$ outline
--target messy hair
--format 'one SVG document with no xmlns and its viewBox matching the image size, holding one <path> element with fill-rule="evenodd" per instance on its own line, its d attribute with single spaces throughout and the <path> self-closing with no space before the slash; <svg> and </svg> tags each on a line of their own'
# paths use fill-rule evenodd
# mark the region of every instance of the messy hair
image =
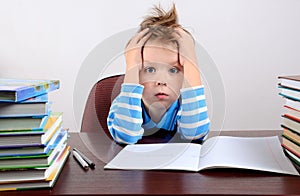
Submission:
<svg viewBox="0 0 300 196">
<path fill-rule="evenodd" d="M 144 53 L 143 55 L 145 45 L 149 41 L 157 41 L 164 44 L 168 45 L 172 45 L 176 47 L 177 49 L 178 62 L 180 63 L 179 44 L 177 39 L 175 35 L 176 35 L 176 28 L 180 28 L 186 32 L 191 35 L 191 34 L 178 23 L 178 17 L 176 9 L 175 4 L 173 4 L 172 8 L 167 12 L 164 10 L 159 6 L 154 6 L 152 10 L 152 15 L 147 15 L 144 19 L 140 24 L 140 29 L 139 27 L 138 33 L 142 31 L 147 28 L 149 28 L 150 37 L 144 42 L 142 47 L 141 49 L 142 65 L 144 62 Z M 126 46 L 130 43 L 130 39 L 126 45 Z"/>
<path fill-rule="evenodd" d="M 147 28 L 149 28 L 149 33 L 151 33 L 150 37 L 146 40 L 141 49 L 142 64 L 144 64 L 144 47 L 148 41 L 158 41 L 161 43 L 168 45 L 172 45 L 176 47 L 177 49 L 178 63 L 180 64 L 179 44 L 177 40 L 175 35 L 176 31 L 176 28 L 181 28 L 183 29 L 179 23 L 178 22 L 178 18 L 176 9 L 174 3 L 172 7 L 172 8 L 167 12 L 160 8 L 160 6 L 155 6 L 153 9 L 152 15 L 146 16 L 142 22 L 141 21 L 139 32 Z"/>
<path fill-rule="evenodd" d="M 147 41 L 152 41 L 154 40 L 159 41 L 166 44 L 172 43 L 177 45 L 177 43 L 176 39 L 174 35 L 175 31 L 175 28 L 180 27 L 182 26 L 178 23 L 178 18 L 176 9 L 174 3 L 172 7 L 168 12 L 164 10 L 159 6 L 155 6 L 152 11 L 152 14 L 145 17 L 143 21 L 141 22 L 139 32 L 147 28 L 149 28 L 149 32 L 151 32 L 151 35 Z"/>
</svg>

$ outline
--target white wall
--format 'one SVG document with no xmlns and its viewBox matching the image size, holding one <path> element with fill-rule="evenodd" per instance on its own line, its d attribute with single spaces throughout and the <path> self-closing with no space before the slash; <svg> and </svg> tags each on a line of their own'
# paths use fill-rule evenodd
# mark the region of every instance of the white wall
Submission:
<svg viewBox="0 0 300 196">
<path fill-rule="evenodd" d="M 136 27 L 154 4 L 161 2 L 162 7 L 169 8 L 172 2 L 176 3 L 181 24 L 191 30 L 196 39 L 206 50 L 215 63 L 222 76 L 226 95 L 226 113 L 223 130 L 258 129 L 280 129 L 282 106 L 284 102 L 278 95 L 277 82 L 277 75 L 289 75 L 300 74 L 300 0 L 202 0 L 196 1 L 180 0 L 176 1 L 132 0 L 102 0 L 49 0 L 45 1 L 35 0 L 0 0 L 0 77 L 61 79 L 61 89 L 50 94 L 50 99 L 54 102 L 51 109 L 64 112 L 64 126 L 69 127 L 71 131 L 79 131 L 79 122 L 75 121 L 73 110 L 73 91 L 76 78 L 83 63 L 93 49 L 104 40 L 117 33 Z"/>
</svg>

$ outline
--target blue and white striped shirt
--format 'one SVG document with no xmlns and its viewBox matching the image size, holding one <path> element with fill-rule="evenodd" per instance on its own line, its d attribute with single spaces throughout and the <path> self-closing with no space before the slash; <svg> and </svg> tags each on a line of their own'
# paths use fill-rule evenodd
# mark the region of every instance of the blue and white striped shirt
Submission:
<svg viewBox="0 0 300 196">
<path fill-rule="evenodd" d="M 175 101 L 166 112 L 159 123 L 153 122 L 147 113 L 143 105 L 142 100 L 143 86 L 138 84 L 126 84 L 122 84 L 120 93 L 113 102 L 110 108 L 109 114 L 107 118 L 107 123 L 110 133 L 116 142 L 124 144 L 132 144 L 137 143 L 148 129 L 159 128 L 172 131 L 176 131 L 176 127 L 181 136 L 182 139 L 192 140 L 204 138 L 207 134 L 209 130 L 210 121 L 208 117 L 207 110 L 206 101 L 204 93 L 204 87 L 200 86 L 181 89 L 181 96 L 180 100 Z"/>
</svg>

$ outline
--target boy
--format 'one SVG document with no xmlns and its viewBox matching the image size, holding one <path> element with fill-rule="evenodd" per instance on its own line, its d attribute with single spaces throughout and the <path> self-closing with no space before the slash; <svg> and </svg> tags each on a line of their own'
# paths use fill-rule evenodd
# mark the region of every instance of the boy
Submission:
<svg viewBox="0 0 300 196">
<path fill-rule="evenodd" d="M 107 121 L 108 127 L 111 134 L 115 141 L 122 144 L 134 144 L 147 135 L 152 134 L 153 130 L 161 130 L 166 133 L 178 133 L 182 140 L 197 140 L 202 141 L 208 133 L 210 122 L 208 118 L 203 86 L 200 77 L 200 73 L 198 69 L 193 37 L 177 23 L 177 16 L 175 6 L 169 12 L 165 12 L 158 7 L 154 8 L 157 14 L 144 19 L 140 26 L 140 30 L 129 42 L 125 50 L 126 66 L 126 71 L 120 94 L 116 97 L 111 106 Z"/>
</svg>

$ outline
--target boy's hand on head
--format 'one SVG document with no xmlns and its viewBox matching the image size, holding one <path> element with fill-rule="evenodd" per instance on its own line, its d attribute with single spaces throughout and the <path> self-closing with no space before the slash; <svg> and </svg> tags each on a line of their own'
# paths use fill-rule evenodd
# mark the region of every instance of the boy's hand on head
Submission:
<svg viewBox="0 0 300 196">
<path fill-rule="evenodd" d="M 135 35 L 129 42 L 125 49 L 126 66 L 130 69 L 131 68 L 136 66 L 140 66 L 142 63 L 142 61 L 141 50 L 147 40 L 151 35 L 151 33 L 149 33 L 149 28 L 147 28 L 143 30 Z"/>
<path fill-rule="evenodd" d="M 183 66 L 184 70 L 184 75 L 185 77 L 183 87 L 186 88 L 188 87 L 201 85 L 200 73 L 198 67 L 197 59 L 196 55 L 194 39 L 191 35 L 181 28 L 176 28 L 176 35 L 179 46 L 179 61 L 182 66 Z"/>
<path fill-rule="evenodd" d="M 129 83 L 139 83 L 139 70 L 141 69 L 142 63 L 142 57 L 141 52 L 142 48 L 151 35 L 151 34 L 148 27 L 140 32 L 135 35 L 129 42 L 125 49 L 126 68 L 126 72 L 124 82 Z"/>
<path fill-rule="evenodd" d="M 181 28 L 180 27 L 176 29 L 177 34 L 176 35 L 179 46 L 180 62 L 180 63 L 183 67 L 188 61 L 196 66 L 197 66 L 197 61 L 195 49 L 195 45 L 194 40 L 191 35 Z"/>
</svg>

